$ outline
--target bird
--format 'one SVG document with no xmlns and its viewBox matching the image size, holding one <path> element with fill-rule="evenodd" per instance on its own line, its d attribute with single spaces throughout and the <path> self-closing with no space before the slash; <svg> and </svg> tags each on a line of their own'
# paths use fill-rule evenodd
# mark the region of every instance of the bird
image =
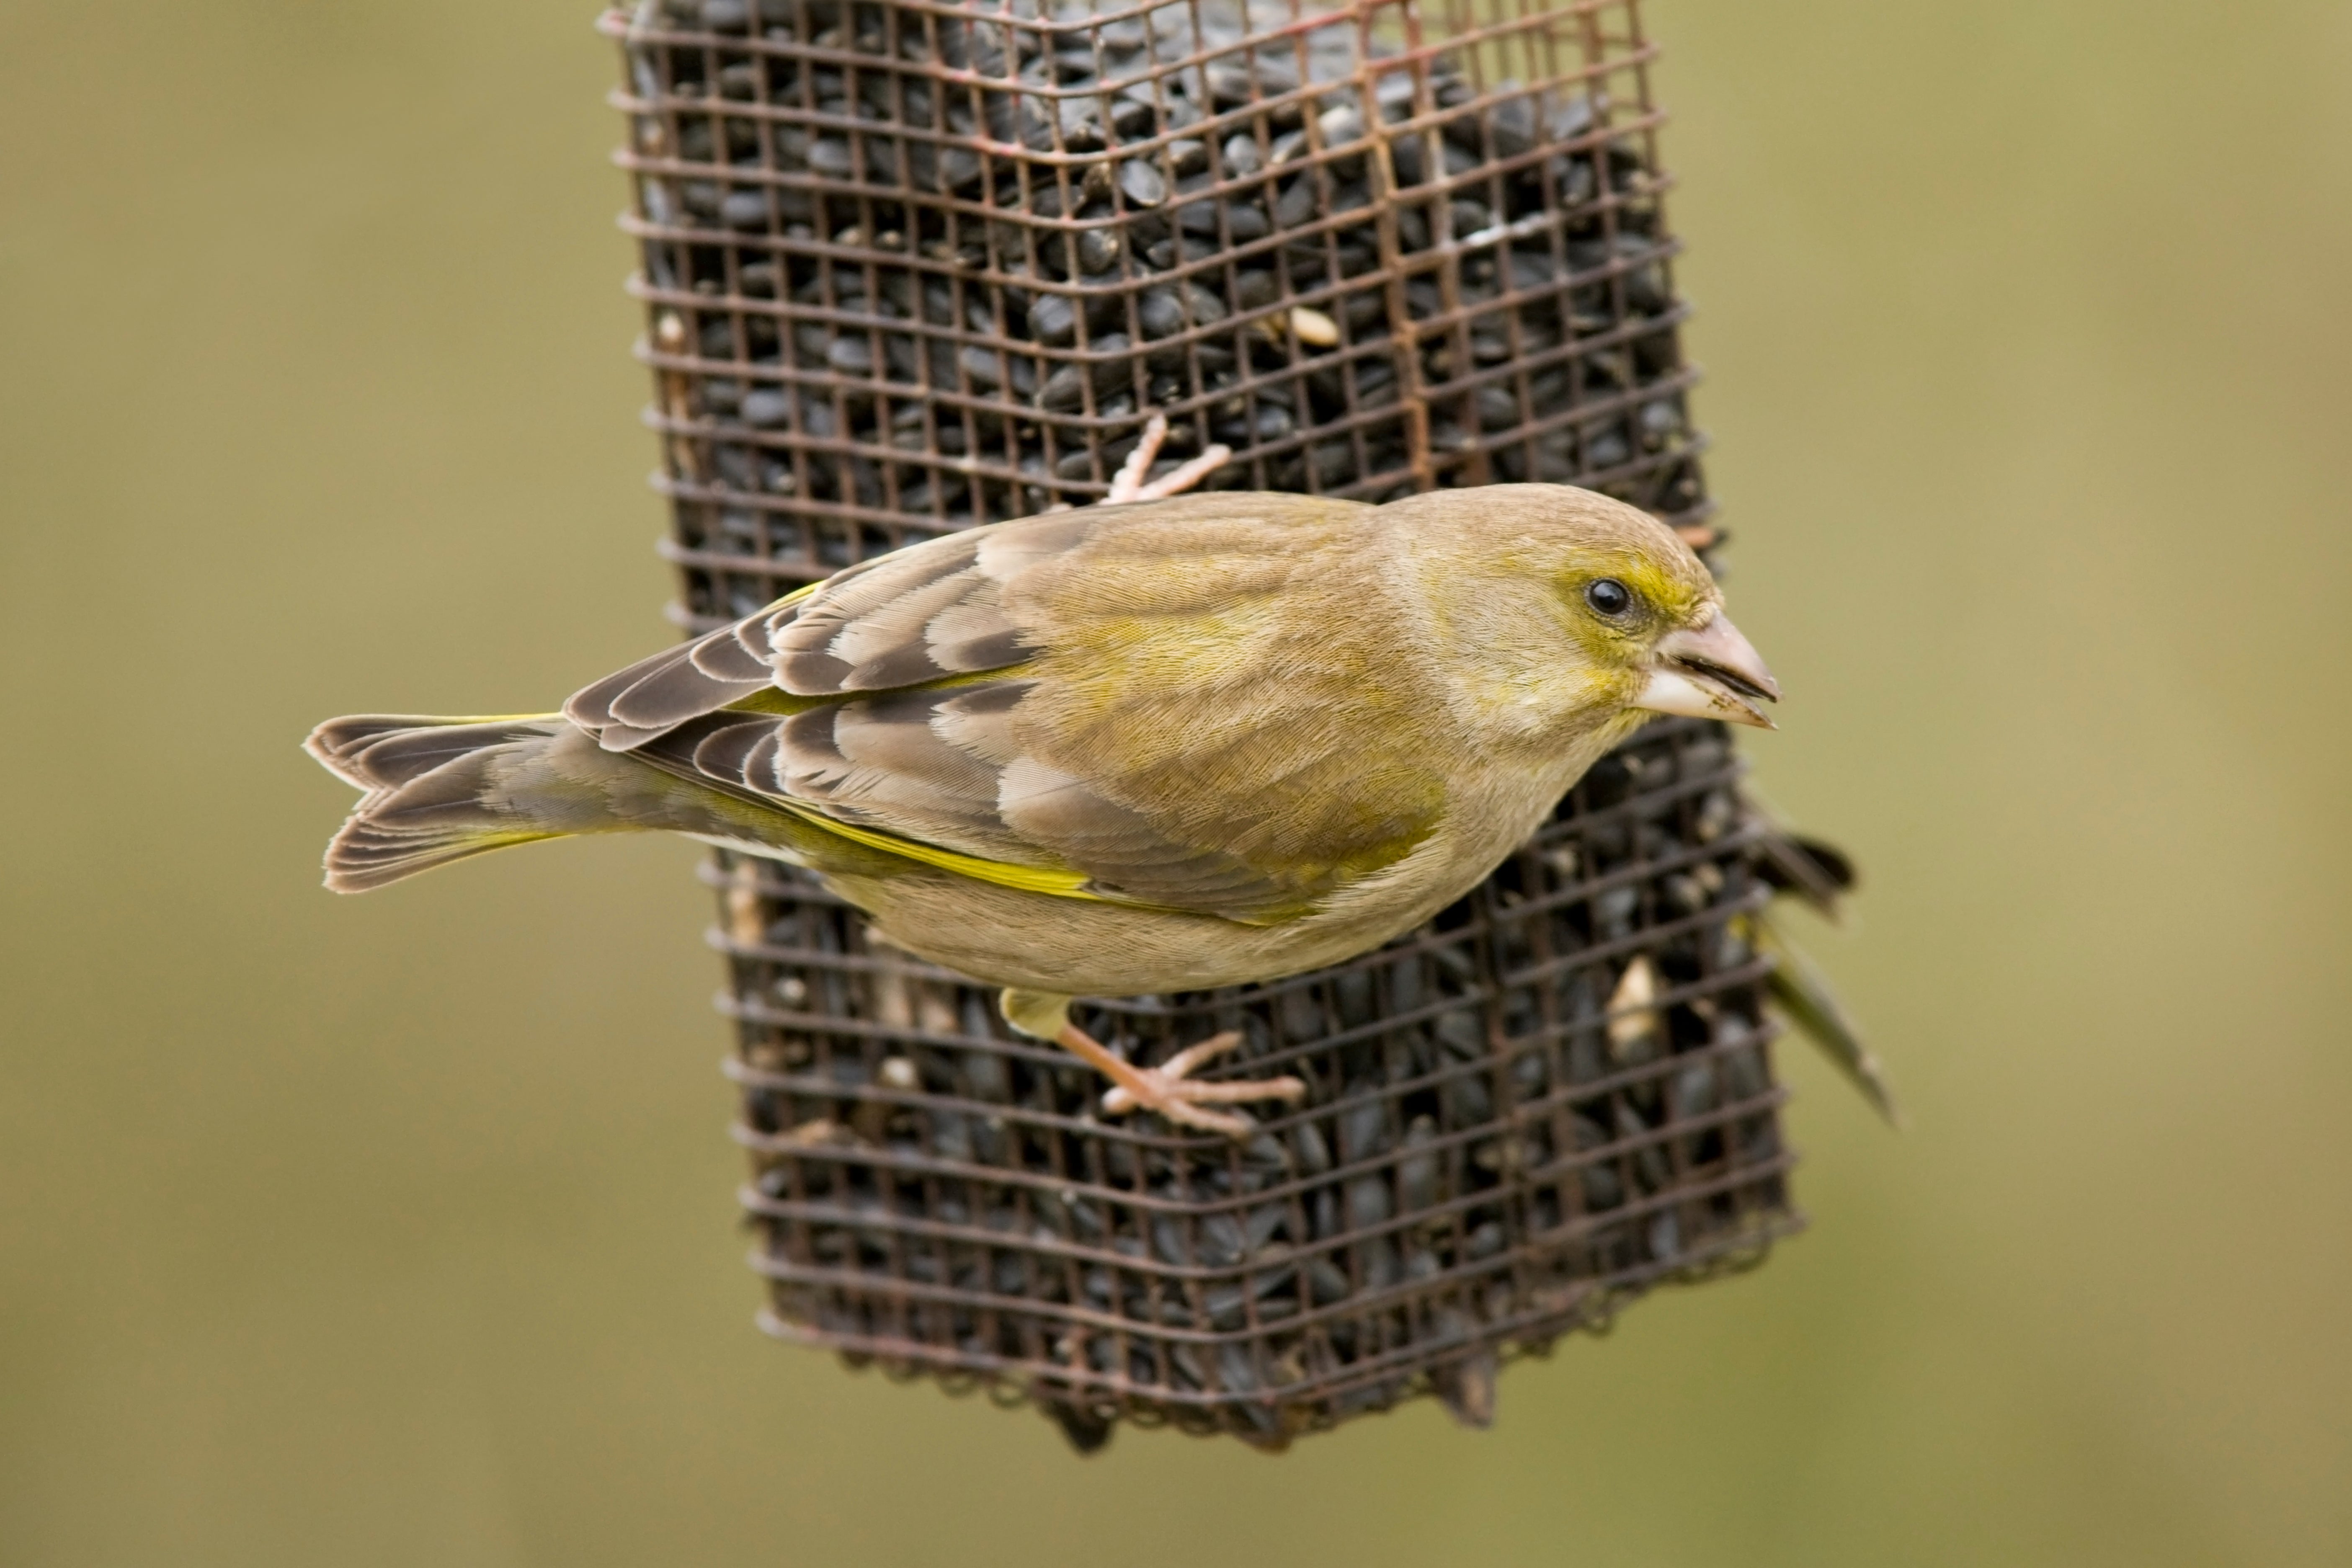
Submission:
<svg viewBox="0 0 2352 1568">
<path fill-rule="evenodd" d="M 1505 484 L 1411 494 L 1381 504 L 1284 493 L 1171 493 L 1123 470 L 1108 503 L 981 525 L 879 555 L 583 688 L 555 713 L 458 718 L 357 714 L 320 724 L 305 743 L 311 755 L 364 795 L 328 849 L 327 886 L 356 893 L 510 844 L 611 831 L 664 830 L 805 868 L 866 916 L 883 941 L 999 989 L 1002 1015 L 1019 1034 L 1059 1044 L 1108 1079 L 1104 1113 L 1155 1112 L 1175 1126 L 1244 1139 L 1257 1124 L 1234 1106 L 1305 1097 L 1296 1077 L 1205 1082 L 1192 1075 L 1241 1041 L 1226 1031 L 1148 1068 L 1126 1060 L 1071 1021 L 1073 999 L 1162 994 L 1274 979 L 1346 960 L 1420 924 L 1467 892 L 1526 839 L 1591 764 L 1658 713 L 1766 727 L 1780 689 L 1689 545 L 1648 512 L 1594 492 L 1556 484 Z"/>
</svg>

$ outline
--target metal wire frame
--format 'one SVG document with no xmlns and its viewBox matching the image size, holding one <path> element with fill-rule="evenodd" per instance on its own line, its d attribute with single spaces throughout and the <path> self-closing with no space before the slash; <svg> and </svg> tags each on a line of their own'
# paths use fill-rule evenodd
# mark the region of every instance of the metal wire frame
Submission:
<svg viewBox="0 0 2352 1568">
<path fill-rule="evenodd" d="M 1434 486 L 1532 477 L 1609 489 L 1713 543 L 1679 341 L 1645 41 L 1631 0 L 1517 4 L 1175 0 L 1055 16 L 998 1 L 652 0 L 603 24 L 622 43 L 635 205 L 656 405 L 686 625 L 709 626 L 872 553 L 959 526 L 1097 499 L 1155 408 L 1175 426 L 1171 458 L 1223 439 L 1239 454 L 1211 483 L 1381 499 Z M 1349 965 L 1244 992 L 1096 1004 L 1089 1026 L 1148 1060 L 1229 1026 L 1252 1038 L 1229 1072 L 1298 1072 L 1315 1092 L 1241 1149 L 1097 1116 L 1088 1073 L 1053 1049 L 1008 1037 L 982 990 L 867 942 L 855 914 L 797 873 L 719 860 L 744 1122 L 772 1331 L 885 1366 L 1039 1402 L 1085 1447 L 1121 1419 L 1233 1432 L 1264 1447 L 1424 1390 L 1477 1420 L 1498 1359 L 1596 1324 L 1648 1285 L 1751 1259 L 1792 1227 L 1756 956 L 1739 931 L 1759 900 L 1734 757 L 1715 726 L 1655 725 L 1579 786 L 1547 833 L 1433 927 Z M 1657 1021 L 1641 1060 L 1612 1054 L 1626 1015 Z"/>
</svg>

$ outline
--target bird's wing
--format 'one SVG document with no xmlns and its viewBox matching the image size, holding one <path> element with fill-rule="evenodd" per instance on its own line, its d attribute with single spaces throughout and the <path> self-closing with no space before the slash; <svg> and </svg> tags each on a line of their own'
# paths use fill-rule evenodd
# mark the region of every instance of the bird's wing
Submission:
<svg viewBox="0 0 2352 1568">
<path fill-rule="evenodd" d="M 688 721 L 748 701 L 771 711 L 794 712 L 822 701 L 1010 667 L 1030 652 L 998 597 L 1008 575 L 1082 542 L 1097 513 L 1068 512 L 964 531 L 877 557 L 791 595 L 730 625 L 635 663 L 579 691 L 565 705 L 565 715 L 612 751 L 633 751 Z"/>
<path fill-rule="evenodd" d="M 1366 740 L 1334 684 L 1360 684 L 1360 658 L 1308 637 L 1294 647 L 1243 647 L 1274 595 L 1364 510 L 1351 503 L 1255 496 L 1192 498 L 1144 507 L 1087 509 L 974 530 L 896 552 L 586 689 L 565 710 L 574 721 L 665 770 L 839 827 L 866 847 L 900 846 L 908 858 L 1017 886 L 1266 922 L 1297 916 L 1348 877 L 1398 858 L 1427 824 L 1308 799 L 1365 782 Z M 1240 620 L 1202 631 L 1203 616 Z"/>
</svg>

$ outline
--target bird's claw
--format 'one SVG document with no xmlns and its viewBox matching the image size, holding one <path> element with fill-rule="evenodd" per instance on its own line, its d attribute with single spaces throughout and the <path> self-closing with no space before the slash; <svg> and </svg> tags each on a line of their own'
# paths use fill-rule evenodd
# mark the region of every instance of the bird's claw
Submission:
<svg viewBox="0 0 2352 1568">
<path fill-rule="evenodd" d="M 1117 504 L 1168 499 L 1185 491 L 1232 459 L 1232 450 L 1223 444 L 1213 444 L 1160 479 L 1147 483 L 1145 479 L 1170 430 L 1164 415 L 1154 412 L 1148 422 L 1138 445 L 1115 475 L 1102 504 Z"/>
<path fill-rule="evenodd" d="M 1281 1100 L 1295 1103 L 1307 1093 L 1306 1083 L 1293 1077 L 1232 1082 L 1197 1082 L 1188 1076 L 1202 1065 L 1241 1045 L 1244 1036 L 1228 1030 L 1182 1050 L 1157 1068 L 1138 1068 L 1129 1064 L 1118 1085 L 1106 1092 L 1100 1104 L 1107 1114 L 1118 1115 L 1139 1110 L 1151 1110 L 1174 1124 L 1221 1133 L 1233 1138 L 1246 1138 L 1255 1131 L 1255 1124 L 1245 1117 L 1207 1110 L 1206 1105 L 1263 1100 Z"/>
</svg>

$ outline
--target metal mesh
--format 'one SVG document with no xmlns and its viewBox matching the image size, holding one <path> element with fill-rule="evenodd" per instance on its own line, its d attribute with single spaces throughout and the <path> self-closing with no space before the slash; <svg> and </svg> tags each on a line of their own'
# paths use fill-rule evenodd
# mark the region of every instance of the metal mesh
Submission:
<svg viewBox="0 0 2352 1568">
<path fill-rule="evenodd" d="M 1174 0 L 1103 10 L 1030 0 L 651 0 L 604 24 L 621 43 L 647 337 L 686 626 L 715 626 L 860 559 L 959 527 L 1099 499 L 1152 411 L 1170 418 L 1169 463 L 1222 440 L 1237 454 L 1208 484 L 1384 499 L 1437 486 L 1538 479 L 1600 488 L 1663 515 L 1704 550 L 1716 544 L 1689 425 L 1643 42 L 1632 1 Z M 1473 1423 L 1489 1416 L 1498 1358 L 1597 1324 L 1648 1285 L 1749 1261 L 1792 1227 L 1757 955 L 1742 924 L 1765 898 L 1736 760 L 1719 725 L 1654 723 L 1589 774 L 1535 841 L 1433 925 L 1349 964 L 1261 987 L 1079 1005 L 1080 1026 L 1145 1061 L 1230 1026 L 1248 1035 L 1223 1075 L 1297 1074 L 1311 1094 L 1244 1145 L 1099 1116 L 1091 1069 L 1001 1025 L 990 992 L 869 942 L 856 912 L 786 868 L 717 859 L 744 1118 L 770 1331 L 885 1367 L 1038 1402 L 1085 1447 L 1123 1418 L 1234 1433 L 1262 1447 L 1427 1390 Z"/>
</svg>

